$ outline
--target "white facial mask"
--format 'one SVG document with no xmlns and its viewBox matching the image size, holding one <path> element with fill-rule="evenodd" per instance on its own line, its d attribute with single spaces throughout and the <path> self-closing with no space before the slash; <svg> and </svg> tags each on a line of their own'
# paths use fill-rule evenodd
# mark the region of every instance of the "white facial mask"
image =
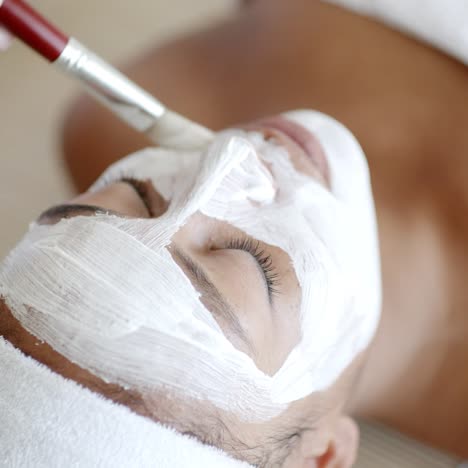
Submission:
<svg viewBox="0 0 468 468">
<path fill-rule="evenodd" d="M 297 112 L 286 115 L 314 133 L 322 144 L 330 166 L 332 188 L 331 193 L 311 178 L 295 170 L 285 150 L 265 141 L 259 134 L 231 131 L 220 133 L 205 153 L 188 153 L 151 149 L 126 158 L 109 169 L 93 188 L 97 189 L 126 172 L 137 178 L 151 179 L 158 190 L 170 204 L 166 213 L 155 219 L 128 219 L 105 215 L 64 220 L 53 226 L 33 225 L 27 235 L 5 261 L 0 271 L 0 293 L 24 327 L 70 360 L 107 381 L 142 391 L 165 390 L 178 396 L 206 400 L 247 420 L 263 420 L 278 414 L 293 401 L 329 387 L 372 338 L 380 313 L 380 269 L 374 210 L 365 157 L 354 137 L 341 125 L 325 115 L 314 112 Z M 200 300 L 200 295 L 167 250 L 173 236 L 196 211 L 227 222 L 258 240 L 280 248 L 289 255 L 301 289 L 300 318 L 302 337 L 275 375 L 269 376 L 260 371 L 250 357 L 235 348 L 226 338 L 215 320 Z"/>
</svg>

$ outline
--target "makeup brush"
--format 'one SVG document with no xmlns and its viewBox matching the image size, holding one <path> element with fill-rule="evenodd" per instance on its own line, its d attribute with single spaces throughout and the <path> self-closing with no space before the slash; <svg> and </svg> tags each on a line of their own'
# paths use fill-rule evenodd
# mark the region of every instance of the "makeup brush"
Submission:
<svg viewBox="0 0 468 468">
<path fill-rule="evenodd" d="M 73 38 L 67 36 L 44 18 L 23 0 L 0 0 L 0 23 L 15 36 L 20 39 L 54 65 L 80 81 L 92 95 L 128 124 L 146 135 L 157 144 L 164 147 L 184 149 L 195 149 L 208 144 L 214 135 L 211 131 L 169 110 L 160 102 Z"/>
</svg>

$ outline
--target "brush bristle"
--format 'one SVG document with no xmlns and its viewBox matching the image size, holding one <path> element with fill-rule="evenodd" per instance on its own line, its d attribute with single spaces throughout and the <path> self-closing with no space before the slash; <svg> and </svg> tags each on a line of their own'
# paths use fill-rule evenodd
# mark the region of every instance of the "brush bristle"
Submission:
<svg viewBox="0 0 468 468">
<path fill-rule="evenodd" d="M 197 149 L 205 147 L 213 140 L 214 132 L 178 114 L 171 111 L 166 111 L 162 117 L 158 119 L 154 126 L 145 133 L 159 146 L 178 149 Z"/>
</svg>

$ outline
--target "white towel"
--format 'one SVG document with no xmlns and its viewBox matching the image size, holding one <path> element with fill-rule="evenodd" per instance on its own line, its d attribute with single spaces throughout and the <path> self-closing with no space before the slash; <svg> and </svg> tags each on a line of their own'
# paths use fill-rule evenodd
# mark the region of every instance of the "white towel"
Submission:
<svg viewBox="0 0 468 468">
<path fill-rule="evenodd" d="M 194 468 L 224 467 L 229 468 L 246 468 L 251 465 L 234 460 L 219 449 L 204 445 L 196 440 L 133 413 L 128 409 L 103 398 L 56 374 L 34 360 L 25 356 L 0 336 L 0 467 L 17 468 L 93 467 L 108 468 L 148 467 L 167 468 L 189 467 Z"/>
<path fill-rule="evenodd" d="M 468 0 L 327 0 L 326 1 L 379 20 L 399 30 L 415 37 L 441 50 L 468 65 Z"/>
</svg>

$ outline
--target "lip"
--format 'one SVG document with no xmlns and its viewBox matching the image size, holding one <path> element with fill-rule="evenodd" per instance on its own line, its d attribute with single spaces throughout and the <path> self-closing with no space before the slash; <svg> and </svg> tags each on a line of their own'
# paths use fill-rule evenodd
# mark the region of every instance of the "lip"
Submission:
<svg viewBox="0 0 468 468">
<path fill-rule="evenodd" d="M 303 126 L 281 115 L 279 115 L 255 121 L 245 127 L 248 130 L 259 130 L 264 129 L 277 131 L 301 149 L 303 154 L 313 165 L 322 177 L 328 187 L 331 187 L 331 182 L 329 165 L 324 151 L 317 137 Z"/>
</svg>

